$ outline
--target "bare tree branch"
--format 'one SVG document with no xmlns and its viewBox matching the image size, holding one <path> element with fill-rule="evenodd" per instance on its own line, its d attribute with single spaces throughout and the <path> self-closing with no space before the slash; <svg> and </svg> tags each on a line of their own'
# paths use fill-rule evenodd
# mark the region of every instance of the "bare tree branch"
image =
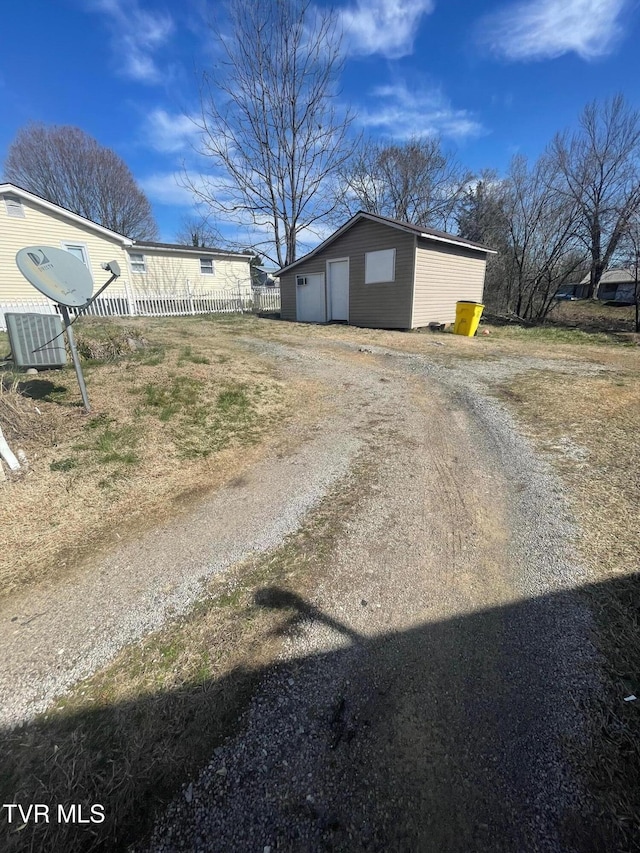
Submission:
<svg viewBox="0 0 640 853">
<path fill-rule="evenodd" d="M 369 140 L 365 141 L 341 170 L 340 177 L 343 190 L 339 212 L 352 215 L 360 209 L 421 225 L 449 229 L 454 221 L 457 208 L 472 177 L 471 173 L 459 165 L 452 153 L 444 150 L 439 139 L 413 139 L 401 145 L 382 144 Z"/>
<path fill-rule="evenodd" d="M 222 56 L 217 64 L 202 73 L 200 118 L 196 121 L 202 133 L 201 153 L 209 160 L 214 174 L 202 175 L 198 181 L 186 180 L 198 199 L 235 222 L 264 232 L 263 255 L 268 244 L 275 248 L 268 254 L 282 267 L 296 259 L 298 235 L 332 212 L 336 202 L 327 189 L 329 180 L 353 150 L 347 134 L 353 117 L 338 106 L 336 84 L 343 66 L 336 14 L 316 8 L 310 0 L 231 0 L 229 8 L 231 36 L 214 27 L 213 35 Z"/>
</svg>

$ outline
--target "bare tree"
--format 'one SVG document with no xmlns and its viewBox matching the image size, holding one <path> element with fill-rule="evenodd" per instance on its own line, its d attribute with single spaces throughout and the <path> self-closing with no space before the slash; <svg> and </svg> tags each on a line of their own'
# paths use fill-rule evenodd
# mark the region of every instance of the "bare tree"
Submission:
<svg viewBox="0 0 640 853">
<path fill-rule="evenodd" d="M 326 191 L 328 180 L 352 152 L 347 136 L 352 117 L 338 106 L 336 84 L 342 68 L 339 33 L 335 13 L 317 8 L 310 0 L 231 0 L 229 7 L 230 32 L 213 29 L 215 41 L 221 55 L 219 62 L 202 74 L 201 110 L 198 124 L 202 132 L 202 152 L 210 161 L 213 173 L 187 183 L 198 198 L 233 221 L 268 235 L 261 250 L 283 267 L 296 259 L 299 233 L 328 215 L 336 203 Z"/>
<path fill-rule="evenodd" d="M 620 253 L 622 261 L 629 269 L 633 278 L 633 299 L 635 311 L 634 327 L 635 333 L 640 333 L 640 217 L 636 215 L 628 224 L 623 240 Z"/>
<path fill-rule="evenodd" d="M 580 203 L 556 191 L 549 181 L 547 173 L 548 161 L 543 157 L 531 167 L 523 156 L 516 156 L 512 161 L 505 183 L 505 212 L 508 224 L 509 251 L 512 263 L 513 283 L 509 307 L 519 317 L 534 320 L 543 320 L 550 310 L 557 290 L 583 268 L 586 250 L 575 234 L 580 215 Z"/>
<path fill-rule="evenodd" d="M 640 204 L 640 113 L 630 109 L 622 94 L 600 104 L 595 101 L 586 106 L 580 118 L 578 132 L 571 134 L 563 133 L 556 136 L 549 149 L 548 160 L 556 189 L 578 208 L 580 235 L 589 252 L 590 260 L 590 281 L 587 295 L 590 299 L 596 296 L 602 275 L 614 255 L 630 219 Z"/>
<path fill-rule="evenodd" d="M 459 165 L 451 152 L 446 152 L 438 138 L 416 139 L 400 144 L 382 144 L 369 140 L 364 141 L 340 172 L 342 196 L 341 209 L 351 215 L 360 209 L 420 225 L 449 229 L 454 221 L 457 208 L 472 177 L 471 173 Z"/>
<path fill-rule="evenodd" d="M 208 217 L 195 215 L 191 215 L 182 217 L 179 228 L 175 236 L 176 242 L 180 244 L 203 248 L 208 247 L 221 247 L 224 241 L 217 227 L 211 223 Z"/>
<path fill-rule="evenodd" d="M 30 124 L 20 130 L 9 149 L 4 168 L 6 178 L 25 189 L 116 232 L 135 239 L 156 239 L 157 228 L 148 199 L 139 187 L 127 165 L 114 151 L 101 145 L 93 138 L 77 127 L 67 126 L 47 126 L 43 124 Z"/>
</svg>

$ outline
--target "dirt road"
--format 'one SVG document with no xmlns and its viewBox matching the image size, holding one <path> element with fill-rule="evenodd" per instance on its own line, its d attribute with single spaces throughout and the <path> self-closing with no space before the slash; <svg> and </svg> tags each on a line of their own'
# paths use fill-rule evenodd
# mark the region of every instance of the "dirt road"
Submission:
<svg viewBox="0 0 640 853">
<path fill-rule="evenodd" d="M 556 482 L 501 409 L 478 393 L 477 379 L 435 368 L 422 359 L 335 345 L 322 351 L 265 347 L 265 353 L 280 357 L 283 368 L 319 374 L 333 383 L 336 408 L 349 411 L 372 472 L 363 488 L 356 515 L 332 555 L 330 572 L 311 601 L 296 601 L 282 590 L 264 589 L 255 593 L 258 606 L 297 607 L 300 615 L 279 668 L 268 676 L 247 717 L 245 733 L 221 748 L 199 780 L 193 780 L 156 827 L 152 851 L 199 850 L 561 851 L 595 849 L 585 795 L 564 751 L 569 742 L 581 739 L 580 704 L 594 687 L 587 618 L 572 590 L 581 576 L 570 552 L 571 529 Z"/>
<path fill-rule="evenodd" d="M 239 735 L 219 749 L 199 779 L 192 780 L 158 821 L 150 847 L 152 851 L 561 851 L 598 849 L 585 795 L 566 748 L 582 738 L 581 708 L 598 685 L 588 634 L 590 621 L 575 591 L 582 578 L 571 549 L 573 530 L 557 480 L 520 435 L 506 412 L 483 391 L 482 376 L 492 371 L 506 375 L 543 364 L 499 361 L 451 369 L 434 365 L 425 357 L 311 339 L 295 346 L 253 339 L 241 344 L 278 363 L 282 376 L 304 376 L 325 389 L 324 415 L 312 426 L 306 425 L 280 450 L 167 528 L 119 550 L 69 582 L 34 592 L 0 615 L 0 637 L 5 651 L 0 670 L 4 724 L 26 721 L 72 683 L 105 663 L 121 648 L 195 603 L 208 578 L 257 550 L 267 551 L 303 523 L 323 496 L 361 470 L 356 506 L 311 600 L 296 599 L 282 589 L 256 589 L 256 607 L 297 609 L 279 666 L 266 673 Z M 583 369 L 554 361 L 551 370 Z"/>
</svg>

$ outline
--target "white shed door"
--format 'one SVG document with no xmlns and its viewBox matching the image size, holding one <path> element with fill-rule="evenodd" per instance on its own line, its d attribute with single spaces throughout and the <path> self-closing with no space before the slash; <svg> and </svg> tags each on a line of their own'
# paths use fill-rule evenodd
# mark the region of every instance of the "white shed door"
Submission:
<svg viewBox="0 0 640 853">
<path fill-rule="evenodd" d="M 296 276 L 296 319 L 300 322 L 313 322 L 322 323 L 326 322 L 326 310 L 325 277 L 323 273 L 300 275 Z"/>
<path fill-rule="evenodd" d="M 328 261 L 329 298 L 330 304 L 330 315 L 332 320 L 338 320 L 349 321 L 349 260 Z"/>
</svg>

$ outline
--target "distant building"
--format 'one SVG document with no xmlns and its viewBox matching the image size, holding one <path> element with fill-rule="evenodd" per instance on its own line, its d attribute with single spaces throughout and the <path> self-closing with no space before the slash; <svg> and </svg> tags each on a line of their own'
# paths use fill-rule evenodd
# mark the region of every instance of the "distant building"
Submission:
<svg viewBox="0 0 640 853">
<path fill-rule="evenodd" d="M 601 278 L 597 294 L 597 298 L 602 301 L 611 302 L 615 302 L 621 304 L 633 304 L 635 300 L 635 276 L 633 271 L 628 268 L 614 268 L 604 272 Z M 582 280 L 581 285 L 589 285 L 589 274 Z"/>
</svg>

